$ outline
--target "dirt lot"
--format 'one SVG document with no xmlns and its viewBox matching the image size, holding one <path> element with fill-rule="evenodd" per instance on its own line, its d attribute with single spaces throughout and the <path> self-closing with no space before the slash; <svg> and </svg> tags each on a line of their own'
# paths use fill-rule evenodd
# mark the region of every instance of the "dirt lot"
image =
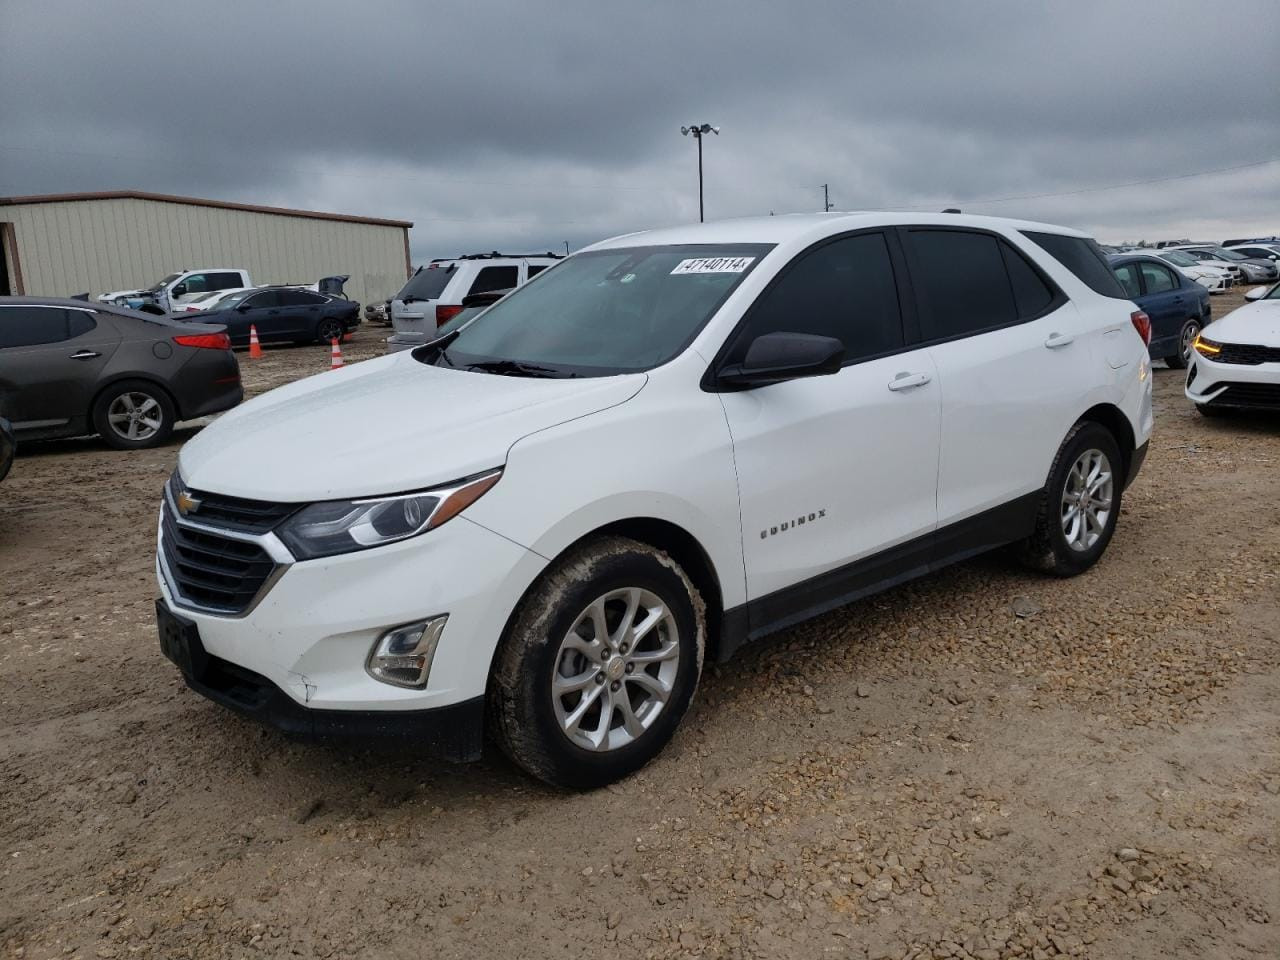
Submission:
<svg viewBox="0 0 1280 960">
<path fill-rule="evenodd" d="M 977 560 L 791 630 L 708 675 L 680 735 L 660 759 L 635 778 L 591 795 L 560 795 L 528 781 L 494 754 L 467 768 L 288 742 L 189 693 L 157 649 L 152 613 L 155 505 L 187 429 L 164 449 L 138 454 L 109 451 L 92 439 L 27 446 L 0 495 L 0 951 L 15 957 L 933 957 L 1235 958 L 1280 956 L 1280 418 L 1203 419 L 1182 399 L 1178 372 L 1156 370 L 1157 427 L 1146 469 L 1127 496 L 1118 534 L 1100 567 L 1071 582 L 1029 576 L 998 556 Z M 254 392 L 328 365 L 326 350 L 280 349 L 241 365 Z M 346 350 L 349 359 L 377 355 L 379 330 L 362 330 Z M 1241 299 L 1214 298 L 1218 316 Z"/>
</svg>

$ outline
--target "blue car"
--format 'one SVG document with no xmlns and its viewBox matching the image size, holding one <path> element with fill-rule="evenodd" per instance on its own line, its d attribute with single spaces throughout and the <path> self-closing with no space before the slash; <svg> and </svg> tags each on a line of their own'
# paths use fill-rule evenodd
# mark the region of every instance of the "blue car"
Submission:
<svg viewBox="0 0 1280 960">
<path fill-rule="evenodd" d="M 1190 359 L 1193 343 L 1200 330 L 1212 320 L 1209 290 L 1165 262 L 1152 256 L 1137 254 L 1121 254 L 1108 257 L 1113 270 L 1127 295 L 1150 317 L 1152 330 L 1149 352 L 1152 360 L 1164 359 L 1170 367 L 1180 369 L 1185 367 Z"/>
</svg>

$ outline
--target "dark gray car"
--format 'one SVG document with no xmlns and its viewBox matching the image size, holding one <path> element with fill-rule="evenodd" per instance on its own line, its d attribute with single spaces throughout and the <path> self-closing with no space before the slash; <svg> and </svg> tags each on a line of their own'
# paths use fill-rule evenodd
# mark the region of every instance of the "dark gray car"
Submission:
<svg viewBox="0 0 1280 960">
<path fill-rule="evenodd" d="M 153 446 L 166 440 L 179 420 L 187 420 L 234 407 L 243 397 L 239 367 L 223 327 L 187 322 L 69 298 L 0 297 L 0 416 L 10 420 L 18 441 L 99 433 L 108 444 L 125 450 Z"/>
</svg>

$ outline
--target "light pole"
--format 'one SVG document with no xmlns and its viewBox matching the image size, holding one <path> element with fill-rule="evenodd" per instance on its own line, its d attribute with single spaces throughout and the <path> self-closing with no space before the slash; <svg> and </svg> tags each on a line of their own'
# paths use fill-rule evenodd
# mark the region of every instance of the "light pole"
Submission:
<svg viewBox="0 0 1280 960">
<path fill-rule="evenodd" d="M 698 171 L 699 205 L 700 222 L 704 222 L 703 183 L 702 139 L 705 134 L 712 133 L 719 135 L 721 129 L 706 123 L 687 126 L 681 126 L 682 135 L 693 135 L 697 141 L 698 157 Z"/>
</svg>

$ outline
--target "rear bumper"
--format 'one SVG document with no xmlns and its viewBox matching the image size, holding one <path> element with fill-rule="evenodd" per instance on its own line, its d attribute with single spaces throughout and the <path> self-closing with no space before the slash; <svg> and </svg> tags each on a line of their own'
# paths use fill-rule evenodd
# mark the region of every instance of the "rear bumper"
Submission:
<svg viewBox="0 0 1280 960">
<path fill-rule="evenodd" d="M 192 356 L 171 379 L 170 386 L 176 400 L 180 419 L 189 420 L 230 409 L 240 403 L 244 396 L 239 366 L 235 356 L 230 350 L 216 350 L 192 348 Z"/>
<path fill-rule="evenodd" d="M 413 755 L 462 762 L 478 759 L 482 751 L 484 698 L 480 696 L 454 704 L 429 709 L 401 711 L 337 710 L 310 708 L 299 703 L 264 676 L 209 653 L 193 631 L 187 656 L 176 657 L 162 635 L 161 648 L 165 655 L 179 667 L 186 685 L 206 698 L 251 719 L 295 737 L 310 739 L 358 739 L 364 741 L 411 740 Z M 156 599 L 157 613 L 170 612 L 163 599 Z"/>
</svg>

